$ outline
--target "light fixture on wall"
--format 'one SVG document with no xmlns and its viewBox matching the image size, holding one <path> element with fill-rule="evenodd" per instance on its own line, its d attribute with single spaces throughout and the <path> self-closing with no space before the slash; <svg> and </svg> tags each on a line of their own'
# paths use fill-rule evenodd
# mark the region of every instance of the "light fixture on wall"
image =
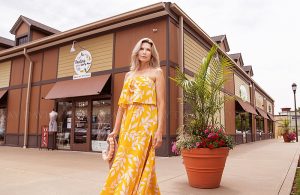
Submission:
<svg viewBox="0 0 300 195">
<path fill-rule="evenodd" d="M 81 50 L 85 50 L 86 49 L 82 47 L 79 43 L 80 42 L 74 41 L 73 40 L 72 46 L 70 50 L 70 54 L 71 53 L 76 51 L 75 46 L 75 42 L 76 44 Z"/>
</svg>

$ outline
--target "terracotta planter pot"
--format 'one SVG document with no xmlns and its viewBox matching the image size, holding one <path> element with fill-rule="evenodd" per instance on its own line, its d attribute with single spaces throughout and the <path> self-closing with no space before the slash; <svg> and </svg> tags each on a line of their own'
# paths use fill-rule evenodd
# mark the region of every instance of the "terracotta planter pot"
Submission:
<svg viewBox="0 0 300 195">
<path fill-rule="evenodd" d="M 229 152 L 229 148 L 225 147 L 220 148 L 211 149 L 205 148 L 197 148 L 189 150 L 182 150 L 181 155 L 182 153 L 184 163 L 188 177 L 189 185 L 193 187 L 200 188 L 216 188 L 220 186 L 221 179 L 223 172 L 227 156 Z"/>
<path fill-rule="evenodd" d="M 290 139 L 288 137 L 288 133 L 284 133 L 283 136 L 284 142 L 290 142 Z"/>
</svg>

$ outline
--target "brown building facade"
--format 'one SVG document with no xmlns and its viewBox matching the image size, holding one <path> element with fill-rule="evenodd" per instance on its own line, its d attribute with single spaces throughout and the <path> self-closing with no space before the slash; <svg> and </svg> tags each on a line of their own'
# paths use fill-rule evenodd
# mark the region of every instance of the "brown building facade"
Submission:
<svg viewBox="0 0 300 195">
<path fill-rule="evenodd" d="M 32 147 L 40 147 L 41 143 L 42 128 L 49 124 L 49 114 L 53 108 L 58 112 L 57 123 L 57 136 L 54 143 L 58 149 L 86 151 L 101 151 L 105 146 L 105 140 L 107 135 L 113 127 L 117 109 L 117 104 L 123 84 L 124 75 L 129 71 L 131 51 L 137 41 L 144 37 L 150 37 L 155 43 L 160 55 L 160 63 L 165 75 L 167 88 L 166 99 L 166 123 L 163 146 L 157 151 L 158 155 L 167 156 L 172 155 L 171 148 L 171 142 L 175 140 L 177 128 L 182 122 L 185 107 L 179 104 L 177 98 L 181 96 L 181 92 L 169 78 L 175 76 L 175 69 L 178 65 L 188 75 L 192 77 L 202 59 L 213 44 L 219 44 L 219 52 L 231 59 L 235 67 L 231 78 L 224 86 L 224 92 L 236 96 L 237 100 L 228 101 L 224 104 L 224 108 L 220 113 L 220 123 L 224 125 L 227 133 L 233 136 L 238 144 L 272 137 L 273 129 L 272 121 L 274 102 L 272 98 L 259 87 L 251 77 L 253 74 L 252 67 L 243 66 L 241 58 L 232 57 L 227 54 L 229 47 L 226 36 L 210 37 L 181 10 L 176 4 L 168 3 L 159 3 L 63 32 L 58 31 L 21 15 L 11 30 L 15 37 L 14 44 L 2 41 L 3 48 L 0 52 L 0 126 L 2 130 L 0 143 L 9 146 Z M 71 47 L 77 51 L 70 52 Z"/>
</svg>

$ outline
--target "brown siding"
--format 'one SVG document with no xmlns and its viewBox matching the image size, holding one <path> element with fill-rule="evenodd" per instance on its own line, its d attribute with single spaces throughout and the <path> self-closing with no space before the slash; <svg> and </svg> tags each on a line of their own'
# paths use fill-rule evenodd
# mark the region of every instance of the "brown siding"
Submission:
<svg viewBox="0 0 300 195">
<path fill-rule="evenodd" d="M 178 64 L 178 49 L 179 33 L 179 28 L 174 23 L 170 22 L 170 35 L 169 33 L 170 39 L 170 60 L 175 63 Z"/>
<path fill-rule="evenodd" d="M 264 132 L 267 133 L 268 133 L 268 119 L 265 119 L 264 117 Z"/>
<path fill-rule="evenodd" d="M 41 80 L 41 76 L 43 55 L 42 53 L 39 53 L 31 56 L 31 60 L 33 61 L 33 67 L 32 78 L 32 82 L 37 82 Z"/>
<path fill-rule="evenodd" d="M 27 88 L 23 88 L 22 91 L 21 107 L 20 111 L 19 115 L 20 113 L 20 121 L 19 130 L 19 134 L 22 135 L 24 134 L 25 126 L 25 116 L 26 102 Z"/>
<path fill-rule="evenodd" d="M 154 21 L 142 24 L 139 24 L 139 26 L 136 26 L 129 29 L 122 30 L 116 33 L 115 56 L 115 66 L 116 68 L 129 66 L 130 62 L 131 54 L 133 48 L 137 42 L 139 40 L 142 38 L 147 37 L 153 40 L 159 53 L 160 59 L 161 60 L 166 60 L 166 20 L 161 20 L 157 21 Z M 157 29 L 157 32 L 153 32 L 153 29 Z"/>
<path fill-rule="evenodd" d="M 10 86 L 18 85 L 22 84 L 22 80 L 24 64 L 24 59 L 22 56 L 21 58 L 17 58 L 12 61 L 11 73 L 10 82 Z"/>
<path fill-rule="evenodd" d="M 229 100 L 224 103 L 224 108 L 226 111 L 225 123 L 225 127 L 226 133 L 231 134 L 235 134 L 235 100 Z"/>
<path fill-rule="evenodd" d="M 114 74 L 114 85 L 113 83 L 114 88 L 113 103 L 114 101 L 113 116 L 113 123 L 115 123 L 116 116 L 118 108 L 118 102 L 121 92 L 124 82 L 125 74 L 127 73 L 120 73 L 118 74 Z"/>
<path fill-rule="evenodd" d="M 23 78 L 23 82 L 21 83 L 26 84 L 27 84 L 28 80 L 29 68 L 29 61 L 26 59 L 25 58 L 24 67 Z"/>
<path fill-rule="evenodd" d="M 32 87 L 31 92 L 30 110 L 29 114 L 30 112 L 29 118 L 30 116 L 29 125 L 29 134 L 36 134 L 37 132 L 37 125 L 39 113 L 38 112 L 38 106 L 40 102 L 39 103 L 40 97 L 39 99 L 40 93 L 40 86 L 34 86 L 36 87 Z"/>
<path fill-rule="evenodd" d="M 31 41 L 33 41 L 39 39 L 40 39 L 47 36 L 47 35 L 38 31 L 34 30 L 31 31 L 32 35 L 31 33 L 32 38 L 31 36 Z"/>
<path fill-rule="evenodd" d="M 56 79 L 57 72 L 58 56 L 58 48 L 52 48 L 54 49 L 50 49 L 44 52 L 43 69 L 42 76 L 42 80 Z"/>
<path fill-rule="evenodd" d="M 41 134 L 41 127 L 44 125 L 48 125 L 49 123 L 49 114 L 54 107 L 55 103 L 55 101 L 51 100 L 40 99 L 40 104 L 39 113 L 38 118 L 39 116 L 38 134 Z M 53 86 L 55 84 L 47 84 L 49 85 L 45 85 L 41 86 L 41 97 L 45 97 L 50 90 Z"/>
<path fill-rule="evenodd" d="M 179 104 L 177 95 L 178 93 L 178 88 L 175 83 L 174 81 L 170 80 L 170 116 L 170 135 L 176 135 L 176 134 L 178 127 L 179 114 L 178 111 L 178 104 Z M 170 77 L 175 77 L 175 70 L 174 68 L 170 68 Z M 167 79 L 169 79 L 168 77 Z"/>
<path fill-rule="evenodd" d="M 234 95 L 235 93 L 234 75 L 233 73 L 228 76 L 228 80 L 226 81 L 224 85 L 224 89 Z"/>
<path fill-rule="evenodd" d="M 226 113 L 225 120 L 225 129 L 228 134 L 235 134 L 235 100 L 229 100 L 224 103 L 224 109 Z M 233 72 L 229 77 L 227 81 L 226 81 L 224 85 L 224 89 L 230 93 L 233 94 L 235 93 L 234 76 Z"/>
<path fill-rule="evenodd" d="M 21 36 L 28 33 L 29 31 L 29 27 L 26 23 L 22 22 L 22 23 L 16 31 L 16 35 L 15 33 L 16 36 Z"/>
<path fill-rule="evenodd" d="M 19 119 L 20 109 L 21 93 L 21 89 L 17 89 L 13 90 L 9 90 L 8 93 L 8 108 L 7 127 L 7 134 L 17 134 L 18 132 Z"/>
<path fill-rule="evenodd" d="M 32 76 L 32 82 L 37 82 L 41 80 L 42 61 L 42 53 L 37 53 L 39 54 L 30 55 L 31 61 L 32 59 L 33 64 L 32 69 L 33 67 Z M 23 84 L 27 84 L 28 83 L 29 69 L 30 63 L 26 58 L 25 61 L 25 66 L 23 78 Z"/>
</svg>

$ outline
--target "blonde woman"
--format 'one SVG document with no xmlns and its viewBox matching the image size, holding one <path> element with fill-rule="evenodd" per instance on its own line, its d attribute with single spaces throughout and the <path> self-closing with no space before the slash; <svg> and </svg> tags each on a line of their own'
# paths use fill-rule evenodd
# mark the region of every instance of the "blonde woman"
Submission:
<svg viewBox="0 0 300 195">
<path fill-rule="evenodd" d="M 165 126 L 165 82 L 163 72 L 160 66 L 159 56 L 155 46 L 152 40 L 148 38 L 144 38 L 137 42 L 132 52 L 130 72 L 126 74 L 122 91 L 118 104 L 119 105 L 115 125 L 113 130 L 109 137 L 116 137 L 119 133 L 119 146 L 112 166 L 105 184 L 101 193 L 102 195 L 107 194 L 145 195 L 160 194 L 157 182 L 155 170 L 155 149 L 160 147 L 162 143 L 162 136 Z"/>
</svg>

